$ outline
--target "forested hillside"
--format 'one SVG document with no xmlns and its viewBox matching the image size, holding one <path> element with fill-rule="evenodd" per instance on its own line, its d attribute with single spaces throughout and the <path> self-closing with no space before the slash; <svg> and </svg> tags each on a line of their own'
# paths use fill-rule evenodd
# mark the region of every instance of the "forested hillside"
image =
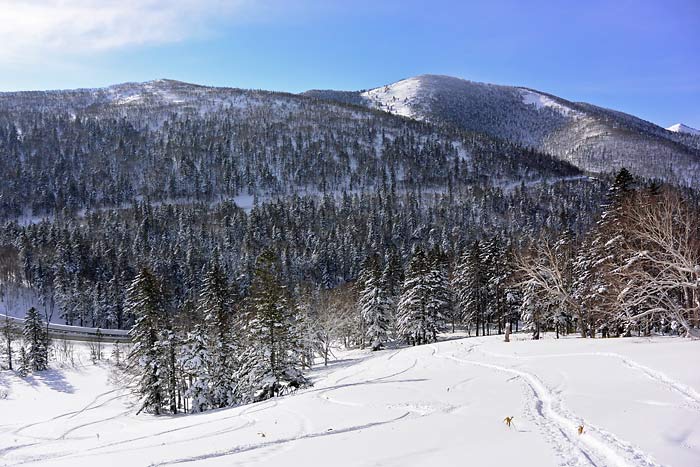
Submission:
<svg viewBox="0 0 700 467">
<path fill-rule="evenodd" d="M 24 215 L 42 216 L 124 205 L 143 198 L 149 202 L 180 201 L 213 201 L 243 195 L 268 197 L 303 192 L 315 193 L 372 190 L 384 184 L 393 184 L 398 190 L 454 187 L 478 185 L 492 186 L 579 174 L 578 170 L 549 156 L 477 134 L 442 130 L 426 124 L 368 110 L 283 94 L 202 87 L 167 81 L 161 81 L 139 85 L 120 85 L 106 90 L 8 94 L 0 95 L 0 169 L 5 176 L 0 191 L 0 219 L 11 220 Z"/>
<path fill-rule="evenodd" d="M 631 115 L 585 103 L 574 102 L 543 92 L 527 88 L 474 82 L 448 76 L 420 75 L 370 90 L 353 93 L 321 90 L 308 91 L 305 95 L 327 100 L 354 103 L 440 125 L 478 132 L 548 153 L 583 170 L 596 173 L 611 173 L 625 167 L 637 175 L 686 186 L 700 187 L 700 147 L 696 136 L 670 131 Z"/>
<path fill-rule="evenodd" d="M 621 170 L 613 178 L 604 170 L 592 177 L 575 166 L 531 147 L 445 123 L 415 120 L 410 105 L 396 115 L 355 105 L 280 93 L 201 87 L 167 80 L 100 89 L 0 95 L 0 171 L 6 176 L 0 190 L 0 310 L 22 315 L 30 305 L 19 359 L 24 373 L 43 370 L 52 350 L 42 330 L 45 319 L 88 327 L 132 329 L 126 372 L 135 377 L 142 410 L 156 412 L 200 411 L 251 402 L 291 392 L 309 383 L 304 374 L 317 356 L 327 360 L 333 346 L 382 348 L 392 341 L 416 345 L 435 342 L 440 332 L 458 327 L 479 335 L 528 329 L 536 339 L 545 330 L 591 337 L 654 333 L 696 335 L 700 322 L 700 306 L 697 302 L 698 198 L 694 189 L 653 182 Z M 564 125 L 571 110 L 552 98 L 539 111 Z M 609 158 L 608 148 L 589 146 L 588 162 Z M 7 360 L 13 362 L 13 332 L 6 322 Z M 511 125 L 510 130 L 538 138 L 545 133 Z M 652 174 L 671 181 L 657 166 Z"/>
</svg>

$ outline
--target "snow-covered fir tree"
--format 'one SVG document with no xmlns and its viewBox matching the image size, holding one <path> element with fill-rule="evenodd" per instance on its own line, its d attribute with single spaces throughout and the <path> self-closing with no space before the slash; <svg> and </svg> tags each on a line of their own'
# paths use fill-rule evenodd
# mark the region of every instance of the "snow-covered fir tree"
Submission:
<svg viewBox="0 0 700 467">
<path fill-rule="evenodd" d="M 599 221 L 590 235 L 585 241 L 575 262 L 574 296 L 580 303 L 579 325 L 581 334 L 593 337 L 599 328 L 605 328 L 602 332 L 608 332 L 608 324 L 605 317 L 606 310 L 616 306 L 617 294 L 614 286 L 613 270 L 621 265 L 621 245 L 625 236 L 624 227 L 625 204 L 632 192 L 634 179 L 626 169 L 620 170 L 608 192 L 608 198 Z"/>
<path fill-rule="evenodd" d="M 247 346 L 242 356 L 242 363 L 238 373 L 239 392 L 242 401 L 257 401 L 288 393 L 308 383 L 301 369 L 301 360 L 298 355 L 301 349 L 297 333 L 299 315 L 287 288 L 281 282 L 278 276 L 278 259 L 271 250 L 266 250 L 257 259 L 249 294 L 246 301 L 248 320 L 246 327 Z"/>
<path fill-rule="evenodd" d="M 388 334 L 390 327 L 392 302 L 390 297 L 388 288 L 383 275 L 378 257 L 375 255 L 374 259 L 365 263 L 369 270 L 363 270 L 361 275 L 364 279 L 362 288 L 359 299 L 359 304 L 361 317 L 364 324 L 366 340 L 374 351 L 380 350 L 388 340 Z"/>
<path fill-rule="evenodd" d="M 48 365 L 48 338 L 43 320 L 40 313 L 32 306 L 27 312 L 25 317 L 23 335 L 25 343 L 28 347 L 27 356 L 29 362 L 29 366 L 32 371 L 43 371 L 47 369 Z"/>
<path fill-rule="evenodd" d="M 18 371 L 18 375 L 22 377 L 26 377 L 29 373 L 31 369 L 31 365 L 30 363 L 28 354 L 25 347 L 21 345 L 20 351 L 20 355 Z"/>
<path fill-rule="evenodd" d="M 382 280 L 384 284 L 390 304 L 390 320 L 391 332 L 396 335 L 396 311 L 399 300 L 401 294 L 401 290 L 404 279 L 404 272 L 401 257 L 399 251 L 395 246 L 391 245 L 385 259 L 385 265 L 382 274 Z"/>
<path fill-rule="evenodd" d="M 427 280 L 430 293 L 429 298 L 426 304 L 426 325 L 430 332 L 432 341 L 437 341 L 437 331 L 443 328 L 446 322 L 452 319 L 454 300 L 453 293 L 450 284 L 448 271 L 449 263 L 447 256 L 436 246 L 430 252 L 427 258 L 428 266 Z"/>
<path fill-rule="evenodd" d="M 120 342 L 114 342 L 111 355 L 111 359 L 113 363 L 117 368 L 121 367 L 123 363 L 122 360 L 122 354 L 121 347 L 119 343 Z"/>
<path fill-rule="evenodd" d="M 496 325 L 499 334 L 501 333 L 504 325 L 504 321 L 508 312 L 507 293 L 507 283 L 510 273 L 508 267 L 507 254 L 507 250 L 501 239 L 496 236 L 483 243 L 481 253 L 484 269 L 486 281 L 485 297 L 486 301 L 486 328 L 487 334 L 491 333 L 492 324 Z"/>
<path fill-rule="evenodd" d="M 188 381 L 188 385 L 184 395 L 189 401 L 191 413 L 198 413 L 220 405 L 214 401 L 212 393 L 213 389 L 210 366 L 212 360 L 208 350 L 208 334 L 206 328 L 198 323 L 191 332 L 187 334 L 184 344 L 180 349 L 179 362 Z"/>
<path fill-rule="evenodd" d="M 461 321 L 470 330 L 474 326 L 478 337 L 481 327 L 485 331 L 485 312 L 487 296 L 486 294 L 487 280 L 485 276 L 485 268 L 482 261 L 481 248 L 479 243 L 475 241 L 461 256 L 456 268 L 452 283 L 458 307 L 461 313 Z"/>
<path fill-rule="evenodd" d="M 237 347 L 239 319 L 237 315 L 238 297 L 232 290 L 218 260 L 218 254 L 215 254 L 203 281 L 198 304 L 198 314 L 204 317 L 204 322 L 206 326 L 206 353 L 204 363 L 208 373 L 208 377 L 211 388 L 210 398 L 214 407 L 225 407 L 233 404 L 235 400 L 237 361 Z"/>
<path fill-rule="evenodd" d="M 127 313 L 133 313 L 136 318 L 136 322 L 130 332 L 131 340 L 133 345 L 128 356 L 129 366 L 137 373 L 138 379 L 137 391 L 141 401 L 140 411 L 145 411 L 157 414 L 161 413 L 168 398 L 168 376 L 167 371 L 168 363 L 167 346 L 162 345 L 162 340 L 166 331 L 166 308 L 161 285 L 159 281 L 149 269 L 143 268 L 136 277 L 128 288 L 126 306 Z"/>
<path fill-rule="evenodd" d="M 431 278 L 431 269 L 430 264 L 422 248 L 417 247 L 414 252 L 409 264 L 397 309 L 397 331 L 409 344 L 416 345 L 427 343 L 435 339 L 438 329 L 439 321 L 435 315 L 431 315 L 438 308 L 430 305 L 436 305 L 440 302 L 436 297 Z"/>
<path fill-rule="evenodd" d="M 169 412 L 174 414 L 178 412 L 181 407 L 178 379 L 180 378 L 180 369 L 178 365 L 178 352 L 181 347 L 181 336 L 171 328 L 171 323 L 166 314 L 164 327 L 155 346 L 155 354 L 160 358 L 159 372 L 163 401 L 162 399 L 163 406 L 167 408 Z"/>
<path fill-rule="evenodd" d="M 4 316 L 6 317 L 2 320 L 0 332 L 4 340 L 4 351 L 5 357 L 9 370 L 13 370 L 13 358 L 15 351 L 13 348 L 13 343 L 17 337 L 18 331 L 13 321 L 9 318 L 9 314 Z"/>
</svg>

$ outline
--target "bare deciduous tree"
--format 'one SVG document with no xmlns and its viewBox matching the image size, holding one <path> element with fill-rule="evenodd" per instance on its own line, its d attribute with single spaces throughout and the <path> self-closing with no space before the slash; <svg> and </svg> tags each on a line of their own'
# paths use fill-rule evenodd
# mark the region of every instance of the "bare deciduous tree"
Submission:
<svg viewBox="0 0 700 467">
<path fill-rule="evenodd" d="M 697 209 L 691 206 L 677 193 L 667 189 L 658 194 L 644 192 L 637 194 L 634 202 L 630 204 L 627 215 L 628 228 L 625 243 L 627 262 L 614 272 L 623 285 L 618 296 L 619 309 L 615 311 L 626 319 L 634 322 L 650 315 L 655 315 L 677 322 L 687 336 L 700 337 L 700 219 Z"/>
<path fill-rule="evenodd" d="M 580 312 L 582 308 L 572 295 L 572 288 L 571 257 L 569 245 L 562 240 L 553 245 L 544 235 L 530 250 L 527 254 L 517 256 L 516 263 L 520 277 L 519 286 L 528 294 L 533 295 L 532 300 L 537 301 L 537 306 L 544 310 L 551 312 L 573 311 Z M 554 319 L 554 316 L 543 316 L 541 321 Z M 559 323 L 555 322 L 555 328 L 559 333 Z M 580 316 L 579 322 L 585 321 Z"/>
</svg>

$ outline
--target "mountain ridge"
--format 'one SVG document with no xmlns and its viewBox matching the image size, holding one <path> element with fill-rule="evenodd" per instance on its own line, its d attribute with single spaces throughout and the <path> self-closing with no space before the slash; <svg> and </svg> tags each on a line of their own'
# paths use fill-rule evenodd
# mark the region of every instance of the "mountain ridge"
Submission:
<svg viewBox="0 0 700 467">
<path fill-rule="evenodd" d="M 700 130 L 694 128 L 689 126 L 682 123 L 677 123 L 665 129 L 672 132 L 681 133 L 685 133 L 693 135 L 700 135 Z"/>
<path fill-rule="evenodd" d="M 700 145 L 681 134 L 676 134 L 633 115 L 583 102 L 575 102 L 544 92 L 526 87 L 481 83 L 443 75 L 428 74 L 408 78 L 376 88 L 351 93 L 328 90 L 315 90 L 302 93 L 311 97 L 356 103 L 380 110 L 438 124 L 449 124 L 466 130 L 479 132 L 542 151 L 569 162 L 583 170 L 595 173 L 608 173 L 626 167 L 641 176 L 663 179 L 687 186 L 700 186 L 700 178 L 696 174 L 700 172 Z"/>
<path fill-rule="evenodd" d="M 299 193 L 317 193 L 375 189 L 390 182 L 399 189 L 431 188 L 443 190 L 448 186 L 512 186 L 516 183 L 580 175 L 579 169 L 550 156 L 484 135 L 455 131 L 373 109 L 285 93 L 199 86 L 175 81 L 160 80 L 143 83 L 127 83 L 106 88 L 67 91 L 0 93 L 0 173 L 6 173 L 6 183 L 0 186 L 0 219 L 24 217 L 56 213 L 62 210 L 98 209 L 127 204 L 138 198 L 159 202 L 176 199 L 205 200 L 244 196 L 276 197 Z"/>
<path fill-rule="evenodd" d="M 444 75 L 424 74 L 368 90 L 356 91 L 313 90 L 298 94 L 283 92 L 208 86 L 164 78 L 141 83 L 127 82 L 101 88 L 86 88 L 70 90 L 0 92 L 0 111 L 66 113 L 74 117 L 78 114 L 121 117 L 140 125 L 144 119 L 157 127 L 173 113 L 206 115 L 253 107 L 312 105 L 311 101 L 318 100 L 356 107 L 346 110 L 360 112 L 359 108 L 388 113 L 439 127 L 449 127 L 481 134 L 550 155 L 591 174 L 611 173 L 625 166 L 640 176 L 692 187 L 700 187 L 700 140 L 686 133 L 670 131 L 632 115 L 582 102 L 575 102 L 531 88 L 477 82 Z"/>
</svg>

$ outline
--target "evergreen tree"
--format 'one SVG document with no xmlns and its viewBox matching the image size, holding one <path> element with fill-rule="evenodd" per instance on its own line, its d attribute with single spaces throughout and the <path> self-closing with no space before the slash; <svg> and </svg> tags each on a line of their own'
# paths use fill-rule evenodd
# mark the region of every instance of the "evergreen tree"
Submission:
<svg viewBox="0 0 700 467">
<path fill-rule="evenodd" d="M 114 342 L 112 351 L 111 355 L 111 359 L 116 367 L 121 367 L 122 365 L 122 356 L 121 349 L 119 343 L 120 342 Z"/>
<path fill-rule="evenodd" d="M 301 370 L 301 363 L 297 353 L 301 350 L 296 335 L 298 314 L 286 287 L 282 285 L 277 274 L 277 259 L 272 251 L 266 250 L 258 257 L 247 301 L 248 321 L 246 328 L 249 345 L 243 357 L 242 367 L 239 371 L 241 397 L 245 401 L 258 401 L 290 392 L 306 384 L 306 379 Z"/>
<path fill-rule="evenodd" d="M 363 261 L 359 272 L 357 278 L 355 285 L 358 297 L 358 306 L 359 304 L 359 298 L 362 297 L 366 283 L 373 281 L 374 271 L 381 267 L 379 263 L 379 256 L 375 254 L 368 254 Z M 360 308 L 359 312 L 357 316 L 359 326 L 360 348 L 364 349 L 367 344 L 367 333 L 368 323 L 364 318 Z"/>
<path fill-rule="evenodd" d="M 32 371 L 43 371 L 47 369 L 48 363 L 48 337 L 43 322 L 42 318 L 38 311 L 32 306 L 27 312 L 24 323 L 24 339 L 29 347 L 27 355 L 30 367 Z"/>
<path fill-rule="evenodd" d="M 13 321 L 10 320 L 9 315 L 5 315 L 5 317 L 3 321 L 1 333 L 5 341 L 5 355 L 8 365 L 8 370 L 13 370 L 13 351 L 12 344 L 15 339 L 18 332 Z"/>
<path fill-rule="evenodd" d="M 433 341 L 437 340 L 437 331 L 442 328 L 447 319 L 452 317 L 454 300 L 453 295 L 448 276 L 448 260 L 446 255 L 436 246 L 431 252 L 428 258 L 428 271 L 427 280 L 429 285 L 430 293 L 429 299 L 426 305 L 426 323 Z"/>
<path fill-rule="evenodd" d="M 359 302 L 361 317 L 365 325 L 365 335 L 373 350 L 380 350 L 384 345 L 388 339 L 388 332 L 390 325 L 391 302 L 386 284 L 383 279 L 378 259 L 367 263 L 371 270 L 361 273 L 365 278 L 363 287 L 360 293 Z"/>
<path fill-rule="evenodd" d="M 453 288 L 455 292 L 456 300 L 461 311 L 461 319 L 470 331 L 472 326 L 475 326 L 477 337 L 479 333 L 480 326 L 485 329 L 486 283 L 480 245 L 475 241 L 472 245 L 460 258 L 453 280 Z"/>
<path fill-rule="evenodd" d="M 592 234 L 583 244 L 575 264 L 574 296 L 581 305 L 579 312 L 579 325 L 582 336 L 594 337 L 597 328 L 603 327 L 602 331 L 607 334 L 608 323 L 605 318 L 608 311 L 615 308 L 618 294 L 614 287 L 613 271 L 622 265 L 621 246 L 625 236 L 624 229 L 625 204 L 633 191 L 634 179 L 624 167 L 619 172 L 608 192 L 608 200 L 603 206 L 603 212 Z M 620 323 L 612 323 L 616 328 Z"/>
<path fill-rule="evenodd" d="M 421 248 L 417 246 L 410 261 L 397 310 L 397 329 L 400 335 L 404 337 L 409 344 L 416 345 L 424 344 L 435 338 L 437 333 L 437 321 L 428 314 L 435 310 L 430 308 L 435 297 L 430 278 L 431 269 L 425 254 Z"/>
<path fill-rule="evenodd" d="M 391 332 L 396 334 L 396 313 L 397 307 L 401 293 L 401 289 L 404 279 L 404 273 L 400 255 L 395 246 L 391 246 L 386 258 L 386 263 L 382 273 L 382 281 L 385 287 L 389 304 L 389 319 Z"/>
<path fill-rule="evenodd" d="M 209 364 L 211 360 L 207 347 L 208 341 L 207 331 L 203 326 L 198 324 L 188 335 L 184 345 L 179 359 L 189 383 L 184 396 L 190 400 L 190 412 L 195 413 L 202 412 L 210 408 L 219 406 L 213 402 L 212 390 L 215 389 L 211 383 Z"/>
<path fill-rule="evenodd" d="M 168 364 L 163 346 L 159 345 L 165 331 L 166 311 L 162 288 L 158 280 L 149 269 L 143 268 L 130 285 L 127 292 L 126 312 L 136 316 L 136 321 L 130 333 L 133 346 L 128 356 L 129 366 L 138 373 L 139 377 L 137 392 L 141 398 L 141 405 L 139 412 L 143 410 L 151 413 L 160 414 L 168 397 L 168 382 L 165 376 Z"/>
<path fill-rule="evenodd" d="M 178 381 L 181 376 L 177 358 L 181 344 L 181 338 L 179 334 L 172 329 L 169 320 L 166 320 L 164 329 L 156 343 L 156 348 L 155 352 L 160 359 L 159 372 L 159 376 L 162 388 L 163 406 L 168 408 L 171 413 L 176 414 L 181 406 L 181 396 L 178 391 L 179 388 Z"/>
<path fill-rule="evenodd" d="M 512 323 L 510 319 L 512 314 L 511 308 L 512 290 L 511 277 L 513 273 L 510 249 L 500 237 L 494 237 L 484 245 L 482 253 L 482 260 L 485 266 L 486 276 L 486 288 L 487 316 L 490 322 L 496 321 L 499 335 L 503 330 L 504 326 L 508 325 L 510 333 Z"/>
<path fill-rule="evenodd" d="M 18 375 L 21 377 L 25 377 L 29 374 L 31 365 L 30 363 L 28 353 L 23 345 L 20 349 L 20 364 L 18 370 Z"/>
<path fill-rule="evenodd" d="M 394 302 L 398 302 L 398 298 L 401 293 L 401 289 L 404 279 L 403 267 L 402 267 L 400 255 L 395 247 L 391 247 L 388 254 L 387 253 L 386 264 L 382 273 L 382 279 L 385 284 L 388 295 Z"/>
<path fill-rule="evenodd" d="M 206 342 L 206 362 L 209 373 L 208 377 L 211 385 L 211 399 L 214 407 L 225 407 L 231 405 L 235 402 L 235 389 L 236 385 L 235 376 L 237 370 L 236 365 L 236 318 L 234 308 L 234 301 L 237 297 L 232 292 L 225 275 L 218 262 L 218 258 L 215 258 L 205 276 L 200 294 L 198 310 L 200 315 L 204 317 L 207 337 Z"/>
</svg>

